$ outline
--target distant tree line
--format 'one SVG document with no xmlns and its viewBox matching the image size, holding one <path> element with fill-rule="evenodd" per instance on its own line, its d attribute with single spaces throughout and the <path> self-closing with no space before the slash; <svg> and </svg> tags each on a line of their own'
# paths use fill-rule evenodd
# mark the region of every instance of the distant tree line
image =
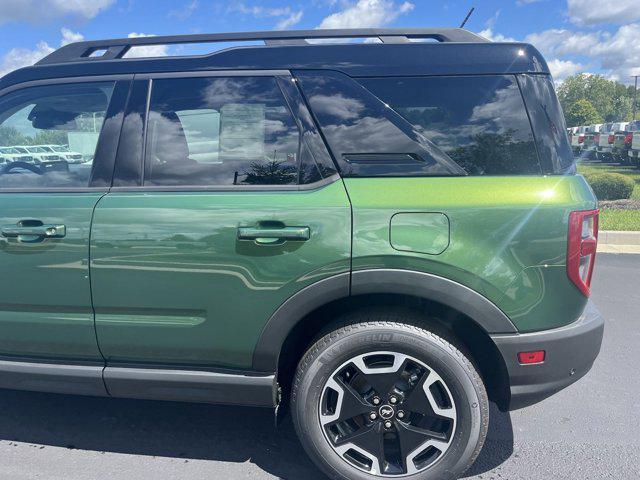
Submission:
<svg viewBox="0 0 640 480">
<path fill-rule="evenodd" d="M 565 114 L 568 127 L 618 121 L 632 121 L 634 87 L 625 85 L 616 81 L 606 79 L 601 75 L 592 75 L 581 73 L 569 77 L 558 87 L 557 94 Z"/>
<path fill-rule="evenodd" d="M 38 145 L 46 145 L 50 144 L 57 145 L 62 145 L 68 143 L 67 135 L 65 131 L 50 130 L 38 130 L 34 136 L 25 135 L 18 131 L 16 128 L 8 126 L 0 126 L 0 146 Z"/>
</svg>

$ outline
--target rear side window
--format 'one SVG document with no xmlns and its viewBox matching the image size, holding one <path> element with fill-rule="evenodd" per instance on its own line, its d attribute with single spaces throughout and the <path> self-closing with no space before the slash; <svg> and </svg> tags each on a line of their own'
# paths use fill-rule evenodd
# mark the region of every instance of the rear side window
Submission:
<svg viewBox="0 0 640 480">
<path fill-rule="evenodd" d="M 445 153 L 469 175 L 516 175 L 537 174 L 541 172 L 531 127 L 520 91 L 515 76 L 450 76 L 395 78 L 363 78 L 358 81 L 401 116 L 423 135 Z M 562 133 L 566 137 L 563 124 Z"/>
<path fill-rule="evenodd" d="M 519 75 L 518 77 L 534 130 L 539 156 L 545 172 L 554 173 L 562 173 L 567 172 L 572 173 L 575 167 L 574 158 L 566 131 L 566 126 L 563 112 L 557 98 L 551 77 L 547 75 Z M 600 131 L 607 131 L 604 125 Z"/>
<path fill-rule="evenodd" d="M 314 182 L 321 177 L 313 160 L 309 160 L 309 150 L 301 147 L 300 130 L 289 109 L 275 77 L 223 77 L 159 79 L 153 81 L 146 135 L 144 186 L 294 185 L 309 179 Z M 299 178 L 302 163 L 306 173 L 303 181 Z M 309 169 L 315 169 L 314 175 Z"/>
<path fill-rule="evenodd" d="M 338 72 L 322 71 L 300 71 L 295 73 L 303 92 L 335 158 L 344 176 L 423 176 L 466 175 L 465 171 L 405 119 L 351 78 Z"/>
<path fill-rule="evenodd" d="M 114 82 L 64 84 L 27 88 L 10 93 L 0 98 L 0 188 L 34 189 L 45 188 L 81 188 L 89 186 L 93 162 L 106 113 L 114 87 Z"/>
</svg>

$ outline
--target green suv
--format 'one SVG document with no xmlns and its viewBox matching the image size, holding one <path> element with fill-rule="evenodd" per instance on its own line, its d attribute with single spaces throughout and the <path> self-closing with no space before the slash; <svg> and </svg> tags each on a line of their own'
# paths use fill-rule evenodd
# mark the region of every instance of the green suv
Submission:
<svg viewBox="0 0 640 480">
<path fill-rule="evenodd" d="M 409 30 L 369 29 L 241 33 L 119 39 L 68 44 L 34 65 L 0 79 L 0 147 L 46 144 L 73 145 L 89 162 L 6 163 L 0 175 L 0 387 L 74 394 L 289 408 L 303 447 L 325 473 L 336 480 L 393 477 L 426 480 L 458 477 L 477 457 L 487 433 L 490 400 L 504 410 L 521 408 L 546 398 L 587 374 L 599 351 L 605 322 L 589 301 L 598 230 L 597 202 L 587 183 L 576 172 L 563 118 L 545 59 L 532 46 L 520 43 L 492 43 L 463 29 Z M 151 58 L 127 57 L 128 52 L 142 45 L 204 43 L 220 41 L 250 42 L 204 55 Z"/>
</svg>

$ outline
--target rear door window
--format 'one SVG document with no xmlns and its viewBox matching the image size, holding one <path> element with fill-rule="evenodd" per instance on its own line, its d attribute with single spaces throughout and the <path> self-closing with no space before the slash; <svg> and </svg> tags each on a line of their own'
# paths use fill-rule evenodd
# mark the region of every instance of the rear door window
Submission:
<svg viewBox="0 0 640 480">
<path fill-rule="evenodd" d="M 358 80 L 370 91 L 402 116 L 470 175 L 504 175 L 537 174 L 541 171 L 537 156 L 532 130 L 515 76 L 443 76 L 438 77 L 388 78 L 370 78 Z"/>
<path fill-rule="evenodd" d="M 99 138 L 114 87 L 114 82 L 63 84 L 27 88 L 10 93 L 0 98 L 0 147 L 5 151 L 0 158 L 0 188 L 36 189 L 43 188 L 88 188 Z"/>
<path fill-rule="evenodd" d="M 294 185 L 316 181 L 322 178 L 301 137 L 300 129 L 289 108 L 275 77 L 265 76 L 247 77 L 238 76 L 153 79 L 147 126 L 143 185 L 148 186 L 193 186 L 197 187 L 247 185 Z M 301 178 L 302 164 L 307 173 Z"/>
</svg>

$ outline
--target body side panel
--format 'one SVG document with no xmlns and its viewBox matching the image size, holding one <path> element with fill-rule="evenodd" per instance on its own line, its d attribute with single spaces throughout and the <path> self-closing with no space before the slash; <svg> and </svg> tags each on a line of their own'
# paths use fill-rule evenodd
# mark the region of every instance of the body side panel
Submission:
<svg viewBox="0 0 640 480">
<path fill-rule="evenodd" d="M 253 350 L 267 319 L 285 300 L 306 286 L 324 278 L 349 271 L 351 214 L 343 183 L 336 181 L 319 189 L 305 191 L 239 192 L 160 192 L 146 191 L 109 193 L 96 208 L 92 236 L 92 283 L 97 332 L 101 348 L 108 362 L 140 362 L 246 368 L 251 366 Z M 281 244 L 265 245 L 237 239 L 239 226 L 252 226 L 265 221 L 278 221 L 290 226 L 309 226 L 311 235 L 307 242 L 289 241 Z"/>
<path fill-rule="evenodd" d="M 587 302 L 567 278 L 565 268 L 569 211 L 594 208 L 592 193 L 580 176 L 561 177 L 460 177 L 438 178 L 351 178 L 344 179 L 354 208 L 353 270 L 386 268 L 422 271 L 453 280 L 476 291 L 498 306 L 520 330 L 539 330 L 569 323 L 577 318 Z M 390 219 L 398 212 L 421 212 L 426 210 L 444 213 L 450 221 L 450 245 L 440 255 L 412 252 L 399 252 L 393 248 L 389 240 Z"/>
</svg>

